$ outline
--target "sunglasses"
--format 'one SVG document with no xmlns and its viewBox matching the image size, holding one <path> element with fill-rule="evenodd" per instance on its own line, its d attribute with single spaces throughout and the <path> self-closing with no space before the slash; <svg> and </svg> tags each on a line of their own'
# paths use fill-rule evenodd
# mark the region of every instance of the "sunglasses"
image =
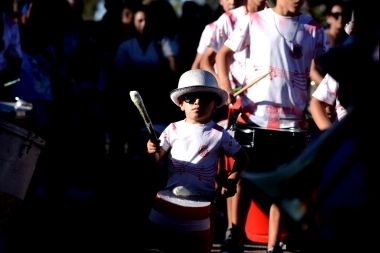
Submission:
<svg viewBox="0 0 380 253">
<path fill-rule="evenodd" d="M 203 92 L 205 93 L 190 93 L 182 95 L 182 100 L 187 103 L 192 104 L 194 104 L 197 99 L 199 99 L 201 103 L 208 104 L 217 99 L 216 96 L 211 93 Z"/>
<path fill-rule="evenodd" d="M 343 17 L 343 14 L 340 12 L 333 12 L 329 14 L 334 17 L 336 19 L 338 19 L 340 15 L 341 16 Z"/>
</svg>

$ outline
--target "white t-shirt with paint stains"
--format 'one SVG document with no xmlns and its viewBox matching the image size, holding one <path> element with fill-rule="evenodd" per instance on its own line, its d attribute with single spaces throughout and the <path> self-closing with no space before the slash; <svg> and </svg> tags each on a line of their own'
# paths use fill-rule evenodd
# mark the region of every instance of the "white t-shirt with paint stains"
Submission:
<svg viewBox="0 0 380 253">
<path fill-rule="evenodd" d="M 308 102 L 307 86 L 312 60 L 327 51 L 329 47 L 328 40 L 321 25 L 305 14 L 294 17 L 287 17 L 276 14 L 272 9 L 268 8 L 258 12 L 249 14 L 239 20 L 239 24 L 224 45 L 236 52 L 247 50 L 246 70 L 247 74 L 247 83 L 271 69 L 270 74 L 241 94 L 242 112 L 239 120 L 248 123 L 254 123 L 260 126 L 270 128 L 283 128 L 298 127 L 298 121 L 282 120 L 282 118 L 299 118 L 303 116 L 303 112 Z"/>
<path fill-rule="evenodd" d="M 206 124 L 190 124 L 183 120 L 169 124 L 159 137 L 161 146 L 168 154 L 167 161 L 168 171 L 168 181 L 165 189 L 172 189 L 178 186 L 183 186 L 192 191 L 215 191 L 215 177 L 217 172 L 220 155 L 225 154 L 228 158 L 237 153 L 241 146 L 227 131 L 213 121 Z"/>
<path fill-rule="evenodd" d="M 248 13 L 245 5 L 224 13 L 214 22 L 213 35 L 209 45 L 215 52 L 218 52 L 224 44 L 237 25 L 238 21 Z M 245 76 L 246 72 L 245 68 L 245 64 L 247 55 L 244 49 L 239 52 L 235 53 L 230 63 L 230 79 L 232 88 L 239 87 L 245 84 L 246 77 Z"/>
<path fill-rule="evenodd" d="M 328 74 L 325 75 L 325 76 L 314 92 L 313 92 L 312 96 L 319 100 L 328 104 L 332 106 L 335 104 L 335 110 L 337 115 L 337 119 L 340 121 L 347 113 L 346 109 L 341 105 L 339 100 L 338 97 L 339 83 L 332 77 Z"/>
</svg>

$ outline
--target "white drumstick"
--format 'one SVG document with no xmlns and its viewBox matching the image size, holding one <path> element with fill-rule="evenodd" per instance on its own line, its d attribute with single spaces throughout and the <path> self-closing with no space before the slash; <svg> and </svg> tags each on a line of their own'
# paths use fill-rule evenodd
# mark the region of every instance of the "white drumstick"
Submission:
<svg viewBox="0 0 380 253">
<path fill-rule="evenodd" d="M 198 196 L 211 197 L 215 196 L 219 194 L 219 192 L 215 191 L 192 191 L 183 186 L 178 186 L 173 189 L 173 194 L 179 197 L 187 197 Z"/>
<path fill-rule="evenodd" d="M 6 87 L 14 84 L 20 81 L 20 78 L 16 79 L 12 81 L 10 81 L 4 84 L 3 86 Z"/>
<path fill-rule="evenodd" d="M 130 97 L 133 103 L 134 103 L 143 119 L 146 126 L 149 132 L 156 142 L 158 141 L 158 139 L 154 130 L 153 125 L 151 121 L 149 116 L 139 92 L 135 91 L 130 91 Z"/>
</svg>

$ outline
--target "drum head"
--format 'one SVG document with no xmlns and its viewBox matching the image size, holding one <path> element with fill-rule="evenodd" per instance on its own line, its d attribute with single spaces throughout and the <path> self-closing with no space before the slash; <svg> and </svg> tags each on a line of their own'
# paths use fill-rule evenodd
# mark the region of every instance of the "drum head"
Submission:
<svg viewBox="0 0 380 253">
<path fill-rule="evenodd" d="M 182 206 L 193 207 L 206 207 L 210 205 L 212 203 L 204 199 L 193 197 L 181 198 L 177 196 L 174 195 L 172 191 L 168 190 L 163 190 L 165 191 L 159 191 L 158 193 L 159 197 L 170 203 Z"/>
</svg>

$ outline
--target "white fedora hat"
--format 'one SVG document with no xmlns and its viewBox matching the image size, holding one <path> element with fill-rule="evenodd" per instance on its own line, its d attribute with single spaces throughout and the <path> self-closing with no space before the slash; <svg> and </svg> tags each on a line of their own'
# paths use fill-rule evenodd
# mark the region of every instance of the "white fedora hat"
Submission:
<svg viewBox="0 0 380 253">
<path fill-rule="evenodd" d="M 216 107 L 220 107 L 225 104 L 228 98 L 227 92 L 222 89 L 218 87 L 217 79 L 209 72 L 204 70 L 198 69 L 194 70 L 189 70 L 182 74 L 179 80 L 178 84 L 178 88 L 171 91 L 170 96 L 173 102 L 178 106 L 179 106 L 178 98 L 183 95 L 188 93 L 201 92 L 211 92 L 215 94 L 220 98 Z"/>
</svg>

